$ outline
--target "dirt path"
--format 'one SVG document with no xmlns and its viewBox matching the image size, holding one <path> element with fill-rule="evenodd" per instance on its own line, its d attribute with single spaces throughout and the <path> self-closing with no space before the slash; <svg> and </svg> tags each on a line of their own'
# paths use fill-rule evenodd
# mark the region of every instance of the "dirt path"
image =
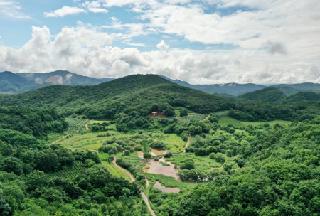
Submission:
<svg viewBox="0 0 320 216">
<path fill-rule="evenodd" d="M 89 122 L 85 123 L 85 128 L 88 132 L 89 130 L 88 123 Z"/>
<path fill-rule="evenodd" d="M 121 170 L 125 173 L 126 173 L 127 177 L 128 175 L 130 179 L 130 182 L 134 182 L 136 180 L 134 176 L 127 170 L 123 168 L 117 164 L 117 160 L 115 156 L 112 162 L 113 165 L 117 167 L 117 168 Z"/>
<path fill-rule="evenodd" d="M 141 192 L 141 196 L 143 199 L 146 205 L 150 215 L 152 216 L 156 216 L 156 215 L 151 206 L 150 200 L 148 198 L 144 192 Z"/>
<path fill-rule="evenodd" d="M 143 191 L 141 191 L 140 194 L 143 200 L 144 201 L 150 215 L 152 216 L 156 216 L 156 215 L 151 206 L 150 200 L 149 199 Z M 113 165 L 122 170 L 130 177 L 131 182 L 132 182 L 136 181 L 135 177 L 127 170 L 119 166 L 116 162 L 117 160 L 115 156 L 112 162 Z"/>
</svg>

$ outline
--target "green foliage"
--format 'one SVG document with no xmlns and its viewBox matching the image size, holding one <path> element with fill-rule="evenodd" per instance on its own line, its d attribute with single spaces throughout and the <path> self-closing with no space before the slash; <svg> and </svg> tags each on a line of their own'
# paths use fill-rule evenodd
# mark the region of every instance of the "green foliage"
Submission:
<svg viewBox="0 0 320 216">
<path fill-rule="evenodd" d="M 240 96 L 240 98 L 248 100 L 258 101 L 262 102 L 273 103 L 278 102 L 284 99 L 285 98 L 285 94 L 279 89 L 274 87 L 268 87 L 270 88 L 265 88 L 261 90 L 258 90 L 254 92 L 250 92 Z"/>
<path fill-rule="evenodd" d="M 211 159 L 213 159 L 219 163 L 223 164 L 225 161 L 225 156 L 223 154 L 219 153 L 211 153 L 210 156 Z"/>
<path fill-rule="evenodd" d="M 187 109 L 181 109 L 180 113 L 180 117 L 184 117 L 188 116 L 188 113 Z"/>
<path fill-rule="evenodd" d="M 108 122 L 104 122 L 102 123 L 95 123 L 90 125 L 92 133 L 93 132 L 97 132 L 106 131 L 106 127 L 110 125 L 109 124 Z"/>
<path fill-rule="evenodd" d="M 110 162 L 116 157 L 118 165 L 134 174 L 141 190 L 146 189 L 144 179 L 146 175 L 154 183 L 157 178 L 173 187 L 181 185 L 183 190 L 177 194 L 165 194 L 158 192 L 149 187 L 153 206 L 159 215 L 238 215 L 242 216 L 297 215 L 318 215 L 320 210 L 320 174 L 319 151 L 320 136 L 318 111 L 319 103 L 315 95 L 305 93 L 287 97 L 272 88 L 245 96 L 241 99 L 224 98 L 196 91 L 173 84 L 161 77 L 150 75 L 138 75 L 116 80 L 96 86 L 82 87 L 54 86 L 15 96 L 0 97 L 0 215 L 144 215 L 146 211 L 139 196 L 138 185 L 119 178 L 125 174 L 112 175 L 121 169 Z M 147 160 L 141 160 L 135 151 L 143 151 L 145 159 L 151 159 L 150 148 L 167 150 L 166 159 L 176 166 L 181 181 L 176 181 L 172 178 L 142 173 Z M 55 142 L 62 145 L 49 144 L 47 139 L 48 133 L 50 140 L 53 135 L 58 137 Z M 284 123 L 280 121 L 267 122 L 275 119 L 283 119 L 293 121 Z M 68 115 L 69 131 L 64 119 Z M 101 120 L 85 119 L 87 117 Z"/>
<path fill-rule="evenodd" d="M 46 136 L 50 132 L 58 132 L 56 133 L 62 132 L 67 128 L 67 124 L 62 116 L 57 114 L 56 110 L 50 109 L 27 109 L 23 107 L 14 107 L 10 108 L 6 107 L 0 107 L 0 128 L 12 129 L 26 133 L 30 134 L 36 137 L 41 137 Z"/>
<path fill-rule="evenodd" d="M 94 211 L 96 215 L 112 214 L 121 215 L 132 209 L 133 215 L 142 215 L 144 210 L 137 201 L 139 193 L 137 186 L 126 181 L 112 176 L 109 172 L 100 165 L 100 160 L 97 153 L 85 151 L 74 151 L 68 150 L 58 145 L 48 145 L 45 136 L 49 133 L 57 133 L 64 127 L 56 129 L 57 124 L 51 122 L 58 120 L 62 125 L 66 124 L 61 116 L 54 114 L 50 111 L 38 110 L 31 111 L 27 110 L 19 109 L 15 112 L 6 112 L 11 109 L 2 109 L 6 111 L 4 116 L 7 121 L 11 115 L 13 120 L 17 120 L 18 116 L 21 121 L 14 125 L 11 121 L 6 122 L 1 118 L 0 131 L 0 215 L 61 215 L 63 211 L 67 215 L 91 215 Z M 35 130 L 29 121 L 31 118 L 35 126 L 39 126 L 39 130 Z"/>
<path fill-rule="evenodd" d="M 179 175 L 183 181 L 208 182 L 200 185 L 195 189 L 174 199 L 166 198 L 161 205 L 161 211 L 166 212 L 172 210 L 172 215 L 264 215 L 317 215 L 319 211 L 319 195 L 320 185 L 318 179 L 320 175 L 319 163 L 318 159 L 320 150 L 318 143 L 318 125 L 312 121 L 306 122 L 294 123 L 288 126 L 262 124 L 258 126 L 234 126 L 235 131 L 231 133 L 227 128 L 221 126 L 217 131 L 203 138 L 195 139 L 191 147 L 210 149 L 210 147 L 214 147 L 210 157 L 220 163 L 224 162 L 223 167 L 223 172 L 213 172 L 205 173 L 198 169 L 180 171 Z M 171 204 L 175 206 L 175 209 L 170 208 Z"/>
<path fill-rule="evenodd" d="M 183 161 L 182 165 L 180 167 L 181 169 L 185 169 L 190 170 L 195 168 L 194 161 L 192 159 L 188 159 L 188 160 Z"/>
<path fill-rule="evenodd" d="M 150 144 L 150 146 L 151 148 L 160 150 L 164 150 L 166 147 L 167 146 L 163 143 L 158 141 L 156 141 Z"/>
</svg>

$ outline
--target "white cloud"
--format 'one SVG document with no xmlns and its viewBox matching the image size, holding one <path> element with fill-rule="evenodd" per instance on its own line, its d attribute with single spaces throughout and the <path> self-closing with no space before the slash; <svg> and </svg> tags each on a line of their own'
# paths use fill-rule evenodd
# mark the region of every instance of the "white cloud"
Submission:
<svg viewBox="0 0 320 216">
<path fill-rule="evenodd" d="M 265 48 L 268 49 L 266 50 L 272 54 L 287 54 L 287 50 L 285 46 L 284 45 L 284 44 L 276 42 L 268 42 L 265 44 Z"/>
<path fill-rule="evenodd" d="M 63 6 L 63 7 L 54 11 L 50 12 L 44 12 L 44 15 L 47 17 L 62 17 L 70 15 L 74 15 L 82 13 L 86 12 L 85 11 L 84 9 L 77 7 L 67 6 Z"/>
<path fill-rule="evenodd" d="M 31 39 L 25 45 L 20 48 L 16 49 L 0 46 L 0 70 L 8 70 L 16 72 L 44 72 L 59 69 L 66 69 L 84 75 L 102 77 L 119 77 L 130 74 L 143 73 L 152 73 L 165 75 L 173 78 L 186 80 L 195 83 L 249 82 L 266 83 L 276 83 L 310 81 L 316 82 L 320 82 L 319 73 L 320 65 L 316 58 L 303 58 L 299 55 L 279 55 L 272 54 L 263 50 L 241 50 L 241 49 L 222 51 L 198 51 L 186 49 L 170 49 L 165 52 L 161 50 L 147 51 L 142 52 L 135 48 L 122 48 L 112 47 L 112 40 L 110 35 L 93 28 L 82 26 L 65 28 L 56 35 L 52 35 L 47 27 L 34 27 Z"/>
<path fill-rule="evenodd" d="M 2 16 L 19 19 L 30 19 L 31 17 L 27 15 L 22 12 L 22 8 L 20 4 L 18 2 L 11 0 L 0 0 L 0 17 Z"/>
<path fill-rule="evenodd" d="M 116 17 L 111 17 L 112 23 L 109 25 L 105 25 L 98 27 L 105 30 L 114 30 L 117 32 L 111 34 L 114 40 L 120 41 L 127 44 L 131 46 L 135 46 L 140 47 L 144 46 L 144 44 L 134 42 L 132 38 L 139 36 L 144 36 L 148 35 L 151 31 L 147 25 L 143 23 L 123 23 L 119 21 Z"/>
<path fill-rule="evenodd" d="M 82 7 L 86 8 L 89 11 L 95 13 L 106 13 L 109 11 L 105 8 L 106 4 L 102 1 L 97 1 L 97 0 L 95 1 L 85 1 L 82 5 Z"/>
<path fill-rule="evenodd" d="M 105 0 L 105 2 L 107 5 L 108 6 L 120 6 L 133 5 L 137 5 L 150 4 L 157 3 L 157 1 L 155 0 Z"/>
<path fill-rule="evenodd" d="M 199 1 L 177 0 L 172 1 L 140 0 L 97 0 L 78 5 L 83 11 L 106 10 L 113 6 L 127 6 L 139 14 L 143 22 L 124 23 L 114 18 L 111 25 L 94 28 L 82 26 L 70 28 L 64 28 L 56 35 L 52 35 L 47 27 L 34 27 L 32 37 L 23 47 L 16 49 L 0 46 L 0 70 L 6 70 L 30 72 L 38 72 L 49 71 L 62 68 L 84 75 L 106 77 L 116 77 L 138 73 L 153 73 L 166 75 L 175 78 L 197 83 L 246 82 L 269 83 L 299 82 L 306 81 L 320 82 L 320 24 L 320 5 L 317 0 L 209 0 Z M 206 50 L 174 49 L 169 47 L 163 40 L 156 45 L 157 50 L 149 51 L 140 51 L 135 48 L 122 48 L 112 47 L 112 40 L 116 40 L 139 47 L 141 43 L 135 43 L 134 38 L 142 35 L 147 37 L 149 33 L 183 37 L 189 41 L 204 44 L 233 44 L 236 48 L 228 50 Z M 206 2 L 219 9 L 229 8 L 234 13 L 209 12 L 198 2 Z M 237 11 L 233 7 L 241 6 L 251 10 Z M 102 31 L 111 31 L 116 33 L 108 34 Z"/>
<path fill-rule="evenodd" d="M 163 40 L 162 40 L 155 46 L 159 49 L 162 50 L 166 50 L 170 48 L 170 46 Z"/>
<path fill-rule="evenodd" d="M 198 4 L 193 4 L 188 1 L 179 0 L 177 1 L 166 1 L 162 3 L 150 1 L 149 5 L 145 1 L 137 1 L 140 5 L 144 4 L 148 6 L 140 11 L 141 15 L 149 29 L 154 29 L 160 33 L 163 33 L 180 36 L 192 42 L 197 42 L 205 44 L 231 44 L 239 47 L 243 49 L 265 49 L 270 52 L 283 53 L 288 53 L 307 52 L 314 55 L 320 45 L 320 41 L 316 39 L 320 34 L 320 14 L 319 16 L 320 5 L 317 0 L 308 0 L 304 1 L 296 0 L 228 0 L 207 0 L 207 2 L 219 8 L 242 6 L 254 9 L 246 11 L 237 10 L 233 13 L 225 15 L 221 12 L 204 12 L 205 6 Z M 119 5 L 127 4 L 134 1 L 117 1 Z M 274 44 L 281 45 L 281 50 L 274 50 Z M 178 4 L 181 2 L 190 3 L 186 5 Z"/>
</svg>

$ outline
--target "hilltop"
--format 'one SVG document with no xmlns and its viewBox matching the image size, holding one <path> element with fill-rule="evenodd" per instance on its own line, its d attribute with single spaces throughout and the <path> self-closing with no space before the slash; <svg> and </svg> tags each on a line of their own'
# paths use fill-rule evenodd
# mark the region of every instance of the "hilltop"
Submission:
<svg viewBox="0 0 320 216">
<path fill-rule="evenodd" d="M 233 106 L 233 100 L 228 99 L 218 96 L 209 94 L 196 90 L 180 86 L 165 79 L 157 75 L 131 75 L 126 77 L 114 80 L 94 86 L 49 86 L 37 90 L 24 93 L 15 96 L 5 97 L 1 102 L 9 105 L 18 104 L 22 104 L 30 106 L 39 106 L 56 107 L 63 112 L 77 112 L 85 114 L 92 117 L 105 118 L 112 116 L 120 111 L 131 110 L 137 111 L 146 115 L 150 110 L 153 105 L 168 107 L 169 106 L 180 106 L 201 113 L 208 113 L 214 111 L 229 109 Z"/>
<path fill-rule="evenodd" d="M 0 93 L 5 94 L 14 94 L 33 90 L 47 86 L 56 85 L 70 85 L 74 86 L 81 85 L 96 85 L 113 80 L 115 78 L 94 78 L 77 74 L 66 70 L 58 70 L 48 73 L 16 73 L 5 71 L 7 72 L 0 72 Z M 208 84 L 204 85 L 196 84 L 191 84 L 183 80 L 178 80 L 159 75 L 160 77 L 184 87 L 185 87 L 211 94 L 219 94 L 223 96 L 231 96 L 235 97 L 267 88 L 271 87 L 279 89 L 286 95 L 292 95 L 302 91 L 305 92 L 320 92 L 320 84 L 308 82 L 292 84 L 284 84 L 264 85 L 252 83 L 237 83 L 233 82 L 221 84 Z"/>
</svg>

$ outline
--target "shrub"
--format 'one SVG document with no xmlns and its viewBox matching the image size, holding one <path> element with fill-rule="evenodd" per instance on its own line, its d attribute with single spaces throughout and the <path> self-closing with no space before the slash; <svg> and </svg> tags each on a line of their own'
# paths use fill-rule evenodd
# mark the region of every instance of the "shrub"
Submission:
<svg viewBox="0 0 320 216">
<path fill-rule="evenodd" d="M 182 165 L 180 167 L 181 169 L 185 169 L 190 170 L 195 168 L 194 165 L 194 161 L 192 159 L 188 159 L 184 161 L 183 161 Z"/>
</svg>

